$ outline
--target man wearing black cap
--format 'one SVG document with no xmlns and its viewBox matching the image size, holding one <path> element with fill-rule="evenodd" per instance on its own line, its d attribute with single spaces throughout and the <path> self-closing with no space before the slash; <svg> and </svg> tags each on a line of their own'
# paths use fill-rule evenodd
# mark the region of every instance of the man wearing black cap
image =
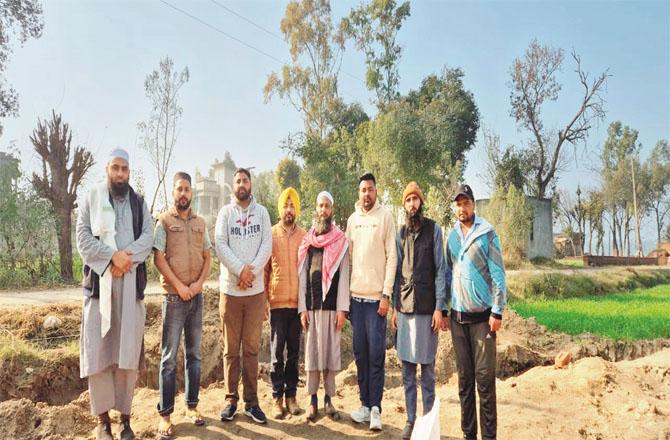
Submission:
<svg viewBox="0 0 670 440">
<path fill-rule="evenodd" d="M 453 197 L 453 207 L 457 220 L 448 237 L 446 253 L 447 267 L 447 280 L 451 285 L 451 299 L 450 324 L 457 365 L 461 408 L 461 426 L 465 439 L 477 439 L 477 425 L 475 405 L 475 382 L 480 400 L 480 424 L 483 440 L 496 439 L 497 424 L 495 379 L 496 331 L 500 329 L 507 295 L 500 240 L 492 226 L 482 218 L 475 215 L 474 195 L 469 185 L 461 184 Z"/>
</svg>

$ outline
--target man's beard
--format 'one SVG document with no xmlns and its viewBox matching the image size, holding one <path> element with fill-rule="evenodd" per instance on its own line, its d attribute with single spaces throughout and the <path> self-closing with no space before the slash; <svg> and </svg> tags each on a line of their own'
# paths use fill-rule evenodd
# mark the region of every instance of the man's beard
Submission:
<svg viewBox="0 0 670 440">
<path fill-rule="evenodd" d="M 321 235 L 326 233 L 330 231 L 332 227 L 333 218 L 332 215 L 324 218 L 316 214 L 314 220 L 314 225 L 313 225 L 315 229 L 316 235 Z"/>
<path fill-rule="evenodd" d="M 294 224 L 295 220 L 295 216 L 291 214 L 285 214 L 282 218 L 282 222 L 284 226 L 291 226 Z"/>
<path fill-rule="evenodd" d="M 108 180 L 108 185 L 113 196 L 120 197 L 124 196 L 128 193 L 129 189 L 129 184 L 127 180 L 123 182 L 113 182 Z"/>
<path fill-rule="evenodd" d="M 473 223 L 475 217 L 475 213 L 473 213 L 473 214 L 469 216 L 462 220 L 460 219 L 460 215 L 459 217 L 459 221 L 464 224 L 468 225 Z"/>
<path fill-rule="evenodd" d="M 242 201 L 243 202 L 249 199 L 251 193 L 244 188 L 238 188 L 238 189 L 235 193 L 235 197 L 236 197 L 238 201 Z"/>
<path fill-rule="evenodd" d="M 373 207 L 376 200 L 374 200 L 370 197 L 365 197 L 363 200 L 363 208 L 367 211 L 369 211 Z"/>
<path fill-rule="evenodd" d="M 184 198 L 183 199 L 185 199 L 185 203 L 182 203 L 182 199 L 180 199 L 175 200 L 175 206 L 177 210 L 181 211 L 185 211 L 189 209 L 191 202 L 191 200 Z"/>
<path fill-rule="evenodd" d="M 416 230 L 420 227 L 424 217 L 423 214 L 423 204 L 421 204 L 414 214 L 411 213 L 405 210 L 406 216 L 406 225 L 408 228 Z"/>
</svg>

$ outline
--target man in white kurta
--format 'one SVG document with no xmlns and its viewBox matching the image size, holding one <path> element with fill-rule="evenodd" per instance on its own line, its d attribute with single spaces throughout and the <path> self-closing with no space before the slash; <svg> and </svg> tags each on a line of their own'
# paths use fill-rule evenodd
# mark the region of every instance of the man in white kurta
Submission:
<svg viewBox="0 0 670 440">
<path fill-rule="evenodd" d="M 89 268 L 96 281 L 91 283 L 90 276 L 85 276 L 83 310 L 80 341 L 80 376 L 88 378 L 91 409 L 92 414 L 98 416 L 96 439 L 112 440 L 109 412 L 112 408 L 120 412 L 122 425 L 120 435 L 121 440 L 134 439 L 134 434 L 130 426 L 130 416 L 133 392 L 143 353 L 143 335 L 145 319 L 145 306 L 143 302 L 143 284 L 137 282 L 138 266 L 144 262 L 151 252 L 153 241 L 152 218 L 146 204 L 128 185 L 129 171 L 128 153 L 120 149 L 115 149 L 110 156 L 106 168 L 106 183 L 97 186 L 81 201 L 76 228 L 76 243 L 84 264 Z M 131 209 L 133 202 L 137 208 Z"/>
</svg>

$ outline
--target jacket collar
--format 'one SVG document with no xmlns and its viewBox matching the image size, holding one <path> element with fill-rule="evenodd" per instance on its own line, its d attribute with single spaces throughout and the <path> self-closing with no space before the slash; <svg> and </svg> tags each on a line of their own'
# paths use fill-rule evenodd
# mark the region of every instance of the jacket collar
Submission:
<svg viewBox="0 0 670 440">
<path fill-rule="evenodd" d="M 174 217 L 180 217 L 178 211 L 174 205 L 168 209 L 169 214 Z M 187 219 L 189 220 L 195 218 L 196 216 L 192 209 L 193 208 L 189 208 L 188 215 Z"/>
</svg>

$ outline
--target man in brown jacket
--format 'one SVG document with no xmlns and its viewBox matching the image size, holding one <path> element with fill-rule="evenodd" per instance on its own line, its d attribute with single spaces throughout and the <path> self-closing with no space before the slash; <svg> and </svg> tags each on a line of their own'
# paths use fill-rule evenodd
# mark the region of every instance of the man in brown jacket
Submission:
<svg viewBox="0 0 670 440">
<path fill-rule="evenodd" d="M 157 268 L 161 274 L 161 282 L 163 289 L 161 359 L 159 378 L 160 399 L 158 409 L 161 418 L 158 431 L 161 438 L 170 438 L 174 433 L 174 426 L 169 418 L 174 409 L 176 386 L 176 360 L 182 333 L 184 334 L 185 354 L 185 398 L 187 409 L 187 418 L 193 423 L 200 426 L 204 424 L 204 420 L 196 408 L 199 400 L 199 394 L 201 367 L 201 354 L 200 350 L 203 321 L 203 302 L 202 291 L 203 285 L 209 274 L 211 262 L 211 245 L 204 219 L 193 212 L 190 208 L 192 197 L 190 174 L 179 172 L 174 177 L 173 191 L 174 205 L 159 216 L 156 224 L 154 238 L 154 260 Z"/>
<path fill-rule="evenodd" d="M 295 188 L 288 187 L 281 194 L 278 201 L 278 210 L 281 220 L 272 227 L 272 255 L 265 268 L 265 279 L 270 311 L 271 335 L 271 377 L 274 403 L 271 414 L 275 418 L 283 418 L 285 414 L 283 398 L 286 397 L 286 410 L 295 416 L 301 412 L 296 400 L 301 326 L 298 311 L 298 275 L 297 270 L 298 250 L 306 231 L 295 223 L 300 214 L 300 200 Z M 286 346 L 287 351 L 286 364 L 284 360 L 284 352 Z"/>
</svg>

